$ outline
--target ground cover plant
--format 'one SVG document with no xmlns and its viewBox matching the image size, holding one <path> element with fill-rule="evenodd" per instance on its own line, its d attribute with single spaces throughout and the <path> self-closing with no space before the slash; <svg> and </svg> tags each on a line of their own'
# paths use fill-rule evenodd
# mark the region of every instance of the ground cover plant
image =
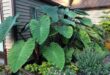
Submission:
<svg viewBox="0 0 110 75">
<path fill-rule="evenodd" d="M 40 75 L 60 75 L 64 74 L 69 75 L 76 75 L 79 71 L 79 73 L 83 71 L 81 67 L 82 67 L 83 63 L 82 61 L 88 60 L 87 64 L 91 58 L 91 57 L 87 56 L 86 54 L 90 54 L 92 56 L 92 54 L 97 55 L 97 53 L 96 52 L 100 53 L 98 55 L 105 55 L 104 57 L 107 55 L 106 50 L 103 43 L 103 30 L 97 26 L 92 23 L 90 19 L 85 16 L 87 16 L 89 15 L 85 12 L 81 10 L 77 9 L 71 10 L 68 8 L 54 6 L 44 6 L 46 7 L 41 7 L 41 12 L 44 14 L 38 19 L 32 19 L 27 26 L 24 27 L 26 28 L 23 28 L 21 33 L 26 31 L 28 29 L 30 30 L 31 36 L 31 37 L 25 40 L 24 39 L 15 41 L 14 45 L 13 46 L 9 51 L 8 56 L 8 66 L 11 72 L 15 73 L 19 71 L 21 72 L 25 75 L 35 75 L 39 74 Z M 2 37 L 1 39 L 0 37 L 1 42 L 5 38 L 8 31 L 15 25 L 16 19 L 18 16 L 14 17 L 10 17 L 5 20 L 1 25 L 0 34 Z M 91 71 L 86 70 L 89 72 L 93 72 L 91 67 L 97 67 L 93 65 L 88 67 L 88 65 L 84 65 Z M 80 53 L 85 53 L 85 50 L 88 49 L 89 52 L 87 52 L 85 55 L 84 54 L 81 59 Z M 92 59 L 97 59 L 97 61 L 93 61 L 96 65 L 99 60 L 99 58 L 95 57 Z M 91 75 L 96 74 L 94 73 L 88 73 Z M 95 46 L 95 49 L 93 50 L 89 50 L 90 49 L 94 48 Z M 82 63 L 77 65 L 77 63 L 80 63 L 81 61 Z M 83 58 L 83 57 L 87 57 L 86 56 L 89 58 Z M 79 56 L 75 56 L 78 54 L 79 54 Z M 85 74 L 86 73 L 86 71 L 83 73 Z M 102 71 L 102 68 L 101 70 L 98 71 Z M 3 27 L 6 26 L 8 27 Z"/>
</svg>

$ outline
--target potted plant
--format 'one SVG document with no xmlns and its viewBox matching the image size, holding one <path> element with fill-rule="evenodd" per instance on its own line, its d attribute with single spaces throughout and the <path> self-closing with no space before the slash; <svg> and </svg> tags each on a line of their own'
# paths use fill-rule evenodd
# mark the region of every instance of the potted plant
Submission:
<svg viewBox="0 0 110 75">
<path fill-rule="evenodd" d="M 76 65 L 77 59 L 74 54 L 75 51 L 82 51 L 86 49 L 84 48 L 88 48 L 92 46 L 91 45 L 95 44 L 96 47 L 97 45 L 98 51 L 96 52 L 103 53 L 104 48 L 103 43 L 103 35 L 102 30 L 92 23 L 90 19 L 86 17 L 85 16 L 89 15 L 85 12 L 78 9 L 71 10 L 67 8 L 65 8 L 54 6 L 55 7 L 49 6 L 44 6 L 46 7 L 41 7 L 41 12 L 44 13 L 38 20 L 34 19 L 31 20 L 28 25 L 24 27 L 21 31 L 21 33 L 26 31 L 28 29 L 30 30 L 31 36 L 31 37 L 25 40 L 24 39 L 15 41 L 14 45 L 13 46 L 9 51 L 8 56 L 8 65 L 11 72 L 15 73 L 19 71 L 23 74 L 30 75 L 49 75 L 47 74 L 54 75 L 62 74 L 71 75 L 76 75 L 79 70 L 78 69 L 78 65 Z M 15 17 L 10 17 L 8 18 L 0 25 L 2 29 L 0 29 L 0 34 L 2 38 L 0 38 L 1 42 L 5 37 L 7 33 L 12 27 L 15 24 L 17 16 Z"/>
</svg>

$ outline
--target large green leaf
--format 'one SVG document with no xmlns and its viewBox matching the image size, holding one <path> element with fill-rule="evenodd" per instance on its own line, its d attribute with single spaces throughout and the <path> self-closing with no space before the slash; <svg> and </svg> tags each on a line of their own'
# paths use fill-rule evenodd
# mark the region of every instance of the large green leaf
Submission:
<svg viewBox="0 0 110 75">
<path fill-rule="evenodd" d="M 93 24 L 91 20 L 91 19 L 84 17 L 78 20 L 82 21 L 80 22 L 83 23 L 85 25 L 90 26 L 94 25 Z"/>
<path fill-rule="evenodd" d="M 52 63 L 52 64 L 57 66 L 58 68 L 63 69 L 65 63 L 65 59 L 64 50 L 56 43 L 51 43 L 49 47 L 44 48 L 42 51 L 43 55 L 48 61 L 48 62 Z"/>
<path fill-rule="evenodd" d="M 42 12 L 46 13 L 47 15 L 51 17 L 53 22 L 57 22 L 59 20 L 58 17 L 58 7 L 54 6 L 44 6 L 41 8 Z"/>
<path fill-rule="evenodd" d="M 68 48 L 70 49 L 65 49 L 65 54 L 66 62 L 69 63 L 71 62 L 73 53 L 74 53 L 74 49 L 72 48 Z"/>
<path fill-rule="evenodd" d="M 37 32 L 39 32 L 40 28 L 40 27 L 39 25 L 38 27 L 39 23 L 37 20 L 33 19 L 32 19 L 29 25 L 32 35 L 32 36 L 34 39 L 38 39 L 39 37 L 40 32 L 38 35 Z"/>
<path fill-rule="evenodd" d="M 8 57 L 8 63 L 10 68 L 13 72 L 17 72 L 22 66 L 24 63 L 25 65 L 25 63 L 31 55 L 34 49 L 35 45 L 35 41 L 33 39 L 29 39 L 27 42 L 21 41 L 16 42 L 12 48 L 12 49 L 9 50 Z"/>
<path fill-rule="evenodd" d="M 35 20 L 31 20 L 30 25 L 31 32 L 34 39 L 36 39 L 36 41 L 40 44 L 41 44 L 47 39 L 50 29 L 50 20 L 49 16 L 45 16 L 47 15 L 43 16 L 42 16 L 39 21 Z"/>
<path fill-rule="evenodd" d="M 0 25 L 0 42 L 2 42 L 5 38 L 8 33 L 16 22 L 16 20 L 18 16 L 18 15 L 14 17 L 10 17 L 6 18 L 7 19 L 3 21 Z"/>
<path fill-rule="evenodd" d="M 67 38 L 71 38 L 73 34 L 73 30 L 72 26 L 68 26 L 64 25 L 65 26 L 55 26 L 55 30 L 57 31 L 62 35 Z"/>
<path fill-rule="evenodd" d="M 62 23 L 73 26 L 76 26 L 75 22 L 67 19 L 61 19 Z"/>
<path fill-rule="evenodd" d="M 81 41 L 82 41 L 85 47 L 87 47 L 91 44 L 91 40 L 88 34 L 84 29 L 80 29 L 80 33 L 79 31 Z"/>
</svg>

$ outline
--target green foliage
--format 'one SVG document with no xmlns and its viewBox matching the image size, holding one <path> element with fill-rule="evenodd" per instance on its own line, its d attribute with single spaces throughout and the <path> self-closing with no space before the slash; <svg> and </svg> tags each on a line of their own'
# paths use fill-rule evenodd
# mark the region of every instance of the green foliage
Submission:
<svg viewBox="0 0 110 75">
<path fill-rule="evenodd" d="M 104 34 L 100 35 L 100 33 L 99 33 L 95 30 L 91 28 L 87 28 L 86 30 L 89 35 L 92 39 L 100 41 L 103 40 L 103 36 L 102 38 L 103 35 Z M 103 33 L 103 30 L 102 32 Z"/>
<path fill-rule="evenodd" d="M 104 21 L 100 23 L 102 24 L 102 27 L 106 30 L 104 31 L 110 32 L 110 21 Z"/>
<path fill-rule="evenodd" d="M 92 44 L 95 44 L 94 49 L 100 49 L 100 51 L 96 51 L 103 54 L 102 47 L 100 46 L 104 45 L 99 43 L 103 42 L 103 36 L 102 31 L 98 31 L 98 28 L 94 25 L 92 23 L 90 19 L 85 17 L 85 15 L 89 15 L 87 13 L 81 10 L 76 9 L 74 10 L 70 10 L 67 8 L 56 7 L 46 6 L 47 7 L 42 7 L 41 9 L 44 14 L 39 20 L 32 19 L 29 24 L 30 33 L 32 34 L 31 39 L 28 39 L 26 42 L 18 40 L 13 46 L 8 55 L 8 61 L 10 69 L 14 72 L 17 72 L 26 62 L 31 55 L 34 49 L 36 50 L 35 53 L 39 57 L 43 57 L 40 62 L 45 61 L 45 59 L 52 65 L 51 70 L 49 66 L 49 68 L 47 68 L 47 64 L 43 64 L 42 66 L 38 67 L 38 65 L 30 65 L 35 68 L 32 68 L 30 69 L 30 66 L 25 67 L 33 72 L 36 70 L 40 71 L 43 75 L 46 75 L 47 72 L 56 73 L 57 71 L 57 74 L 55 75 L 61 74 L 66 72 L 67 75 L 74 75 L 75 72 L 68 67 L 65 67 L 67 64 L 72 62 L 72 58 L 73 54 L 76 49 L 85 51 L 85 48 L 90 48 Z M 81 71 L 89 71 L 94 74 L 94 72 L 97 72 L 98 74 L 98 70 L 101 71 L 98 64 L 98 66 L 93 64 L 96 63 L 101 64 L 95 60 L 99 60 L 99 58 L 96 58 L 100 55 L 99 54 L 98 55 L 93 51 L 91 51 L 91 55 L 89 51 L 89 53 L 85 53 L 85 56 L 84 56 L 82 51 L 82 56 L 83 57 L 79 56 L 77 57 L 78 61 L 78 67 L 79 67 Z M 88 67 L 88 63 L 90 66 L 91 64 L 93 68 L 89 67 L 91 66 Z M 84 65 L 84 70 L 82 70 L 82 65 Z M 5 33 L 0 32 L 0 36 L 1 35 Z M 10 20 L 9 22 L 13 24 L 14 23 Z M 35 57 L 32 59 L 36 60 Z M 55 31 L 53 32 L 49 33 L 51 32 L 49 31 Z M 98 67 L 97 69 L 93 67 L 97 67 Z M 6 24 L 9 24 L 7 21 Z M 87 58 L 82 58 L 85 57 L 86 57 Z M 73 72 L 72 73 L 72 74 L 69 73 Z M 7 32 L 7 27 L 6 30 Z M 5 37 L 4 35 L 3 38 Z M 97 71 L 92 71 L 95 70 Z M 52 22 L 51 20 L 52 18 Z M 2 28 L 1 26 L 0 28 Z M 3 40 L 2 38 L 1 40 Z M 80 55 L 80 53 L 78 54 Z M 40 58 L 36 58 L 38 59 Z M 51 73 L 50 75 L 52 75 Z M 54 42 L 56 43 L 53 43 Z M 94 55 L 95 54 L 97 55 Z M 95 58 L 92 58 L 93 57 Z M 53 67 L 54 66 L 56 67 Z M 90 70 L 87 70 L 88 69 Z"/>
<path fill-rule="evenodd" d="M 104 54 L 100 54 L 100 52 L 96 50 L 95 49 L 95 48 L 91 46 L 90 48 L 86 48 L 85 50 L 81 52 L 76 54 L 77 61 L 77 65 L 79 69 L 80 72 L 84 73 L 84 75 L 108 75 L 109 73 L 109 68 L 108 70 L 109 66 L 107 67 L 105 66 L 108 64 L 104 64 L 103 59 L 104 61 L 104 59 L 107 54 L 106 53 Z"/>
<path fill-rule="evenodd" d="M 84 29 L 80 29 L 79 34 L 80 34 L 80 38 L 83 43 L 85 47 L 89 47 L 89 46 L 91 43 L 91 39 L 88 34 Z"/>
<path fill-rule="evenodd" d="M 39 65 L 35 63 L 33 64 L 29 64 L 25 66 L 25 70 L 26 70 L 33 73 L 38 72 L 39 66 Z"/>
<path fill-rule="evenodd" d="M 72 48 L 68 48 L 70 49 L 66 48 L 65 51 L 65 59 L 67 63 L 70 63 L 71 62 L 74 51 L 74 49 Z"/>
<path fill-rule="evenodd" d="M 57 66 L 58 68 L 63 69 L 65 62 L 65 57 L 64 50 L 56 43 L 51 43 L 49 47 L 45 47 L 42 51 L 43 55 L 48 61 L 48 62 L 52 63 L 52 64 Z"/>
<path fill-rule="evenodd" d="M 45 16 L 47 15 L 43 16 L 42 16 L 39 21 L 35 20 L 31 20 L 30 25 L 30 27 L 33 38 L 35 38 L 38 43 L 41 44 L 47 39 L 50 29 L 50 20 L 49 16 Z"/>
<path fill-rule="evenodd" d="M 77 13 L 73 12 L 67 8 L 67 9 L 64 10 L 64 15 L 65 13 L 68 17 L 73 18 L 77 17 Z"/>
<path fill-rule="evenodd" d="M 89 14 L 84 11 L 79 9 L 75 9 L 74 12 L 80 15 L 87 15 Z"/>
<path fill-rule="evenodd" d="M 7 19 L 3 21 L 0 25 L 0 42 L 2 42 L 5 38 L 6 36 L 13 26 L 14 25 L 15 25 L 17 17 L 18 17 L 18 15 L 14 17 L 10 17 L 6 18 Z"/>
<path fill-rule="evenodd" d="M 56 26 L 55 29 L 57 31 L 62 35 L 67 38 L 71 38 L 73 34 L 73 28 L 70 26 Z"/>
<path fill-rule="evenodd" d="M 73 26 L 76 26 L 75 22 L 72 21 L 67 19 L 61 19 L 62 23 Z"/>
<path fill-rule="evenodd" d="M 78 70 L 76 66 L 74 64 L 70 64 L 65 67 L 65 70 L 62 70 L 57 68 L 49 63 L 45 62 L 44 62 L 40 65 L 33 63 L 35 64 L 29 64 L 25 66 L 25 70 L 26 70 L 32 73 L 36 73 L 39 72 L 39 74 L 46 75 L 77 75 L 75 73 L 77 72 L 74 72 Z"/>
<path fill-rule="evenodd" d="M 104 15 L 100 17 L 103 19 L 101 20 L 100 24 L 103 28 L 105 31 L 106 35 L 105 35 L 107 38 L 110 37 L 110 11 L 106 11 L 108 12 L 104 12 Z"/>
<path fill-rule="evenodd" d="M 0 65 L 0 72 L 3 72 L 5 70 L 5 66 L 4 65 Z"/>
<path fill-rule="evenodd" d="M 45 13 L 49 16 L 51 17 L 53 22 L 57 22 L 59 20 L 58 16 L 57 12 L 58 14 L 57 10 L 58 12 L 58 7 L 56 6 L 53 7 L 49 6 L 43 6 L 42 8 L 41 6 L 41 11 Z"/>
<path fill-rule="evenodd" d="M 89 26 L 93 25 L 91 20 L 89 18 L 83 17 L 81 18 L 80 19 L 81 23 L 83 23 L 85 25 Z"/>
<path fill-rule="evenodd" d="M 17 70 L 21 68 L 24 63 L 25 65 L 25 63 L 31 55 L 34 49 L 35 43 L 33 39 L 29 39 L 28 41 L 24 42 L 25 41 L 20 41 L 16 42 L 8 54 L 8 63 L 10 67 L 11 71 L 15 72 L 19 71 Z"/>
</svg>

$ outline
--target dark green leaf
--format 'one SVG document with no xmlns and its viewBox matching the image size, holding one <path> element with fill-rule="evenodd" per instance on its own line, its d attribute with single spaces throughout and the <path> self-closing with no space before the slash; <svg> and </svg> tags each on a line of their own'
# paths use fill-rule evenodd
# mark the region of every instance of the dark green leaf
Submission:
<svg viewBox="0 0 110 75">
<path fill-rule="evenodd" d="M 58 17 L 58 7 L 54 6 L 44 6 L 41 8 L 42 12 L 46 13 L 47 15 L 51 17 L 53 22 L 57 22 L 59 20 Z"/>
<path fill-rule="evenodd" d="M 49 47 L 45 47 L 42 51 L 43 55 L 48 61 L 49 62 L 52 64 L 57 66 L 58 68 L 63 69 L 65 63 L 65 59 L 64 50 L 56 43 L 51 43 Z"/>
</svg>

